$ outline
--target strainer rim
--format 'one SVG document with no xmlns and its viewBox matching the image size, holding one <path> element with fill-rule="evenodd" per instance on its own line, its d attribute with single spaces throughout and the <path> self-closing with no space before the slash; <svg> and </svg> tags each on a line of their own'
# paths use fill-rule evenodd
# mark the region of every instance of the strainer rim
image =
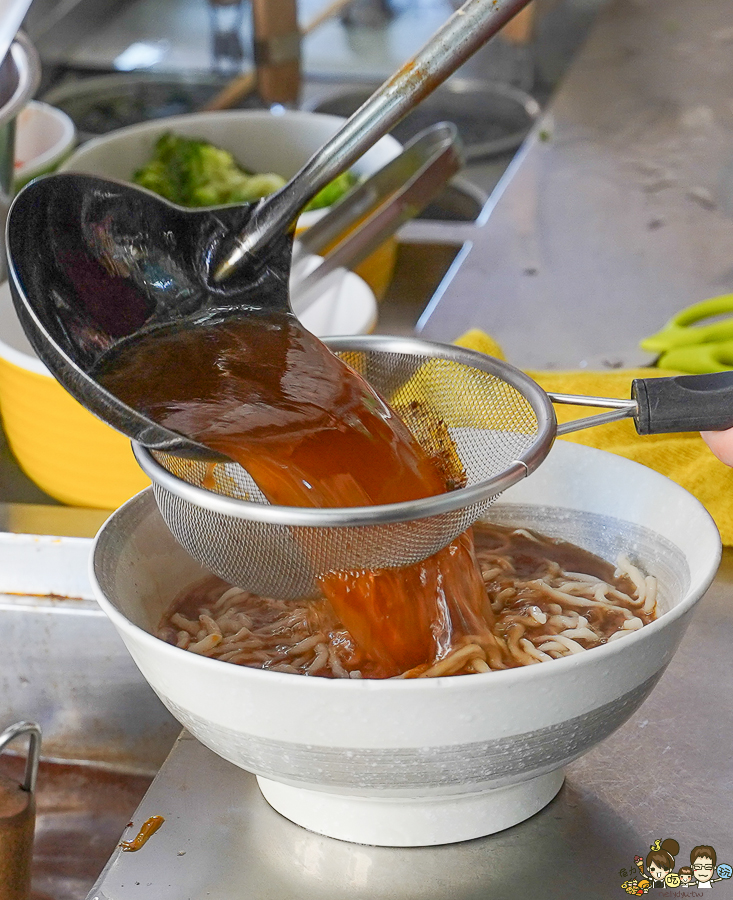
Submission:
<svg viewBox="0 0 733 900">
<path fill-rule="evenodd" d="M 530 404 L 537 418 L 537 434 L 532 444 L 500 473 L 471 485 L 439 495 L 411 501 L 373 506 L 316 508 L 271 505 L 226 496 L 193 485 L 169 471 L 156 459 L 151 450 L 136 442 L 132 442 L 133 452 L 139 464 L 154 484 L 167 490 L 179 498 L 211 512 L 269 524 L 297 527 L 348 527 L 371 526 L 427 518 L 465 508 L 497 495 L 533 471 L 544 460 L 554 441 L 556 430 L 556 419 L 553 406 L 546 392 L 528 375 L 506 362 L 479 352 L 451 344 L 431 342 L 416 338 L 374 335 L 329 338 L 324 341 L 333 352 L 378 351 L 443 359 L 480 369 L 488 374 L 502 378 L 520 392 Z"/>
</svg>

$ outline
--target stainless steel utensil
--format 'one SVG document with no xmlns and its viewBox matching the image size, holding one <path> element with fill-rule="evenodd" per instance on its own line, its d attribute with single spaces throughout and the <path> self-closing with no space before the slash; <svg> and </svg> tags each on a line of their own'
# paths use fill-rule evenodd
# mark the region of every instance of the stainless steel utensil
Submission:
<svg viewBox="0 0 733 900">
<path fill-rule="evenodd" d="M 247 472 L 235 463 L 215 465 L 213 473 L 207 463 L 133 446 L 139 463 L 153 482 L 155 495 L 162 514 L 173 534 L 192 556 L 225 579 L 265 596 L 292 597 L 313 595 L 318 575 L 331 571 L 404 566 L 430 556 L 471 525 L 499 493 L 534 469 L 549 451 L 555 434 L 555 415 L 548 396 L 525 374 L 502 362 L 473 351 L 407 338 L 364 336 L 326 339 L 328 347 L 364 376 L 395 409 L 430 455 L 453 445 L 468 478 L 465 488 L 425 499 L 379 506 L 317 509 L 269 505 Z M 202 489 L 205 477 L 207 485 L 215 482 L 214 490 Z"/>
<path fill-rule="evenodd" d="M 191 325 L 202 318 L 241 315 L 243 310 L 290 310 L 287 291 L 292 225 L 302 207 L 323 187 L 346 168 L 529 1 L 522 0 L 467 0 L 415 57 L 381 87 L 306 164 L 283 189 L 255 206 L 186 211 L 135 187 L 69 173 L 38 180 L 20 193 L 13 206 L 6 240 L 11 263 L 11 288 L 19 317 L 36 352 L 66 388 L 90 410 L 143 445 L 186 455 L 218 458 L 195 441 L 164 428 L 103 390 L 90 373 L 101 355 L 119 341 L 166 322 Z"/>
<path fill-rule="evenodd" d="M 40 80 L 40 61 L 34 48 L 24 35 L 18 34 L 9 51 L 3 53 L 0 62 L 0 230 L 4 230 L 7 213 L 13 193 L 14 179 L 15 123 L 17 115 L 34 93 Z M 0 247 L 0 282 L 6 278 L 6 271 L 4 247 Z"/>
<path fill-rule="evenodd" d="M 733 427 L 733 374 L 666 379 L 653 378 L 634 381 L 634 399 L 624 400 L 545 393 L 532 379 L 506 363 L 474 351 L 407 338 L 377 336 L 327 339 L 327 346 L 363 375 L 404 419 L 429 456 L 450 443 L 466 475 L 466 486 L 442 495 L 409 502 L 357 508 L 310 509 L 269 505 L 249 475 L 235 463 L 214 466 L 214 490 L 202 489 L 212 483 L 208 465 L 135 446 L 136 458 L 153 482 L 156 501 L 172 533 L 191 555 L 225 580 L 263 595 L 292 598 L 314 594 L 319 576 L 332 571 L 406 566 L 435 553 L 477 520 L 501 492 L 533 471 L 547 456 L 556 435 L 632 416 L 640 434 L 701 428 L 700 420 L 690 421 L 706 405 L 707 427 Z M 609 411 L 557 427 L 552 402 L 603 407 Z"/>
<path fill-rule="evenodd" d="M 220 286 L 209 275 L 210 258 L 223 238 L 242 227 L 252 213 L 250 206 L 234 206 L 211 210 L 186 210 L 139 188 L 90 176 L 63 173 L 35 180 L 19 193 L 11 208 L 6 236 L 9 261 L 9 281 L 19 319 L 37 355 L 62 384 L 85 407 L 118 430 L 145 445 L 185 455 L 216 459 L 218 455 L 186 437 L 169 430 L 128 406 L 100 386 L 92 373 L 103 353 L 144 329 L 166 323 L 188 325 L 213 317 L 265 309 L 287 310 L 291 236 L 283 234 L 273 244 L 271 265 L 253 278 L 234 276 Z"/>
<path fill-rule="evenodd" d="M 297 214 L 317 192 L 357 160 L 362 153 L 395 125 L 416 105 L 450 75 L 519 11 L 527 5 L 528 0 L 466 0 L 415 56 L 406 63 L 367 100 L 289 182 L 283 189 L 262 202 L 227 251 L 224 259 L 217 262 L 214 278 L 221 280 L 231 275 L 232 271 L 246 261 L 249 268 L 261 265 L 258 259 L 273 239 L 291 226 Z"/>
<path fill-rule="evenodd" d="M 325 277 L 339 269 L 352 268 L 364 260 L 403 224 L 418 215 L 444 188 L 447 181 L 461 169 L 462 162 L 457 131 L 453 123 L 440 123 L 422 131 L 412 139 L 400 154 L 350 192 L 321 219 L 299 236 L 294 247 L 291 287 L 291 304 L 295 315 L 302 315 L 321 294 Z M 299 278 L 297 265 L 302 254 L 326 255 L 318 267 Z"/>
</svg>

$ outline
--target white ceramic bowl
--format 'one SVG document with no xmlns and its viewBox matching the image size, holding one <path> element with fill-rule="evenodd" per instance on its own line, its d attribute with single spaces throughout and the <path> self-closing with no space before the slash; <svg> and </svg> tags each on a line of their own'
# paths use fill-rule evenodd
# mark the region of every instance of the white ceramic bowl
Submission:
<svg viewBox="0 0 733 900">
<path fill-rule="evenodd" d="M 19 114 L 16 121 L 15 158 L 15 186 L 17 190 L 33 178 L 53 171 L 69 156 L 76 142 L 76 130 L 73 122 L 66 113 L 46 103 L 31 100 Z"/>
<path fill-rule="evenodd" d="M 346 121 L 336 116 L 299 111 L 285 111 L 277 114 L 263 110 L 234 110 L 224 112 L 196 113 L 150 121 L 119 129 L 85 143 L 62 165 L 62 170 L 130 181 L 136 171 L 150 160 L 156 142 L 161 135 L 168 132 L 206 140 L 230 152 L 243 167 L 254 172 L 274 172 L 289 180 L 320 146 Z M 402 145 L 390 136 L 384 136 L 353 165 L 352 170 L 359 176 L 371 174 L 399 154 Z M 302 215 L 298 225 L 308 228 L 321 214 L 320 210 Z"/>
<path fill-rule="evenodd" d="M 449 843 L 489 834 L 516 824 L 546 805 L 563 783 L 562 767 L 612 732 L 638 708 L 669 663 L 687 626 L 692 609 L 714 578 L 720 556 L 720 539 L 711 518 L 695 498 L 657 472 L 595 449 L 559 442 L 536 473 L 507 492 L 490 517 L 503 522 L 521 523 L 572 540 L 612 561 L 623 550 L 659 579 L 661 617 L 621 640 L 561 660 L 484 675 L 404 681 L 340 681 L 255 670 L 203 658 L 174 647 L 150 635 L 174 594 L 201 574 L 201 568 L 178 547 L 163 524 L 150 492 L 141 494 L 112 516 L 97 538 L 91 577 L 100 603 L 115 624 L 139 668 L 174 716 L 209 748 L 239 766 L 256 773 L 264 796 L 280 813 L 311 830 L 350 841 L 391 846 L 411 846 Z"/>
</svg>

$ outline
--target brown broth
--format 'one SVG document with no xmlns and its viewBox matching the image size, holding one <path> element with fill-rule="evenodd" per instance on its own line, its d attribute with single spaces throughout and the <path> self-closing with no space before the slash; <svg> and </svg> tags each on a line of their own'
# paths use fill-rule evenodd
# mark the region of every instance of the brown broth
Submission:
<svg viewBox="0 0 733 900">
<path fill-rule="evenodd" d="M 477 561 L 481 569 L 486 604 L 491 606 L 493 621 L 491 628 L 454 639 L 452 651 L 433 664 L 430 647 L 423 660 L 399 675 L 404 678 L 464 675 L 518 667 L 594 648 L 633 632 L 625 629 L 631 619 L 636 630 L 656 618 L 656 587 L 637 569 L 636 579 L 654 594 L 652 601 L 639 595 L 630 575 L 615 571 L 610 563 L 572 544 L 521 529 L 478 523 L 474 529 Z M 336 678 L 379 677 L 380 671 L 363 654 L 327 599 L 275 600 L 238 590 L 213 575 L 185 588 L 164 612 L 156 636 L 178 647 L 229 663 L 295 674 Z M 562 641 L 572 637 L 571 647 Z"/>
<path fill-rule="evenodd" d="M 443 493 L 449 485 L 439 463 L 426 454 L 403 423 L 368 384 L 288 314 L 275 317 L 251 316 L 222 324 L 200 324 L 190 329 L 157 331 L 125 347 L 101 367 L 96 377 L 113 394 L 158 422 L 238 461 L 249 473 L 272 504 L 313 507 L 345 507 L 382 504 L 419 499 Z M 428 659 L 438 659 L 448 652 L 455 637 L 486 628 L 485 594 L 474 557 L 471 535 L 466 534 L 426 561 L 403 569 L 333 573 L 322 579 L 322 589 L 377 677 L 395 674 Z"/>
<path fill-rule="evenodd" d="M 613 564 L 574 544 L 560 539 L 554 540 L 539 533 L 492 524 L 474 529 L 476 552 L 480 554 L 484 552 L 504 553 L 511 561 L 517 577 L 526 579 L 534 577 L 546 567 L 548 562 L 555 563 L 566 572 L 583 573 L 620 587 L 627 594 L 634 588 L 627 580 L 617 578 Z"/>
</svg>

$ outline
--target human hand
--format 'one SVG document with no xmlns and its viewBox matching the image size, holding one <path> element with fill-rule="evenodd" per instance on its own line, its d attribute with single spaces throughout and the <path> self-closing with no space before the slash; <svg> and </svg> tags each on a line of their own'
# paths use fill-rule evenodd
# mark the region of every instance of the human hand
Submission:
<svg viewBox="0 0 733 900">
<path fill-rule="evenodd" d="M 717 458 L 728 466 L 733 466 L 733 429 L 721 431 L 702 432 L 701 435 L 712 451 Z"/>
</svg>

